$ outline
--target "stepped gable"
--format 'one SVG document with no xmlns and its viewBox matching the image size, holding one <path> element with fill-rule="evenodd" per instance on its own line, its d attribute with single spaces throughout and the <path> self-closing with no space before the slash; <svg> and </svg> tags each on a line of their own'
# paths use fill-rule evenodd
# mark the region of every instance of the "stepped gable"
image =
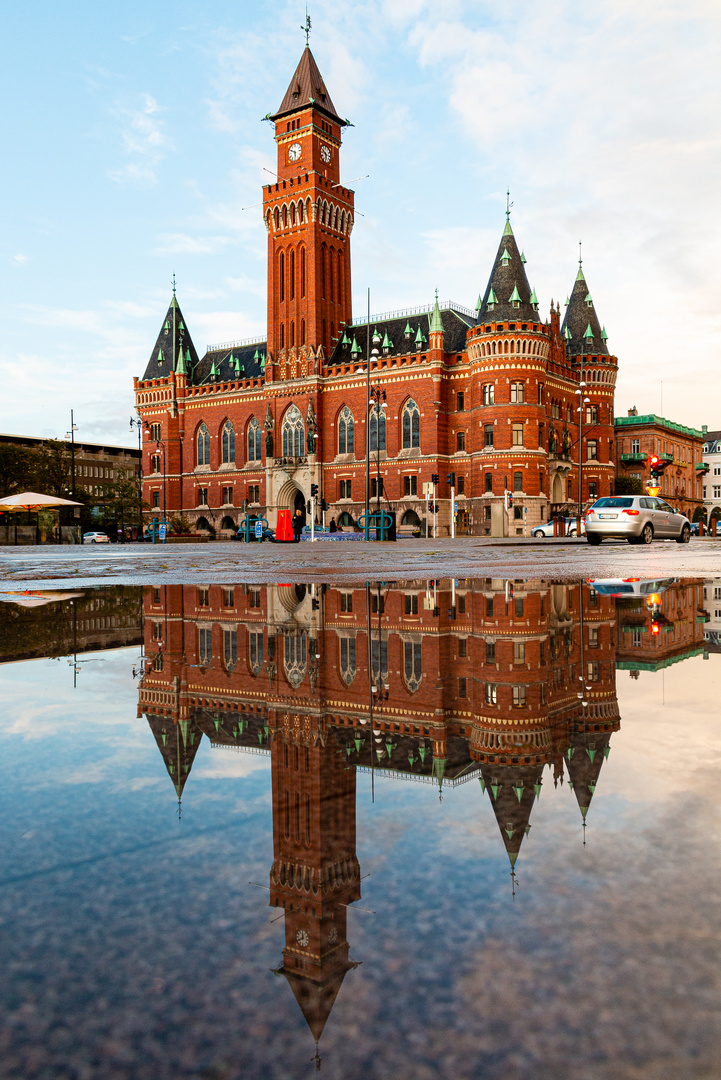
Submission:
<svg viewBox="0 0 721 1080">
<path fill-rule="evenodd" d="M 210 348 L 187 376 L 189 385 L 195 386 L 211 384 L 215 382 L 230 382 L 238 380 L 259 379 L 264 377 L 266 353 L 266 342 L 260 341 L 248 345 L 234 346 L 225 346 L 221 348 Z"/>
<path fill-rule="evenodd" d="M 485 784 L 486 792 L 489 796 L 501 835 L 512 869 L 514 869 L 523 839 L 530 829 L 530 817 L 534 802 L 539 792 L 544 765 L 540 763 L 529 766 L 513 766 L 482 763 L 481 772 Z"/>
<path fill-rule="evenodd" d="M 382 342 L 378 345 L 380 355 L 388 357 L 427 353 L 429 346 L 429 338 L 433 305 L 429 305 L 428 311 L 418 314 L 371 320 L 371 339 L 377 330 Z M 331 366 L 339 364 L 365 364 L 366 352 L 367 322 L 356 325 L 347 325 L 342 332 L 327 363 Z M 449 353 L 461 353 L 466 349 L 466 333 L 474 323 L 473 317 L 452 307 L 447 307 L 441 311 L 444 334 L 444 352 Z M 351 354 L 354 338 L 361 353 L 354 359 Z"/>
<path fill-rule="evenodd" d="M 599 322 L 581 264 L 579 268 L 569 300 L 561 330 L 563 336 L 566 340 L 567 353 L 572 356 L 583 355 L 609 355 L 605 330 Z"/>
<path fill-rule="evenodd" d="M 174 293 L 169 307 L 143 376 L 143 380 L 167 378 L 173 369 L 173 357 L 175 357 L 175 370 L 184 369 L 189 374 L 188 367 L 194 368 L 198 361 L 196 350 Z M 175 341 L 173 341 L 173 326 L 175 326 Z"/>
<path fill-rule="evenodd" d="M 274 121 L 300 109 L 314 107 L 323 111 L 342 126 L 346 126 L 346 121 L 340 118 L 331 99 L 310 48 L 307 44 L 278 111 L 268 118 Z"/>
<path fill-rule="evenodd" d="M 483 297 L 476 322 L 488 322 L 520 321 L 538 323 L 542 321 L 532 302 L 532 291 L 525 272 L 525 261 L 519 250 L 508 217 L 506 223 L 490 277 Z"/>
</svg>

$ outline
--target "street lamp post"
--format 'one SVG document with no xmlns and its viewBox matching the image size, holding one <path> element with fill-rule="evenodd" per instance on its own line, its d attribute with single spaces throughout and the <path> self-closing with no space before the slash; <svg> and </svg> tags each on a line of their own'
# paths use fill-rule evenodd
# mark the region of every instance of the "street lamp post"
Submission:
<svg viewBox="0 0 721 1080">
<path fill-rule="evenodd" d="M 376 423 L 376 463 L 377 467 L 376 486 L 376 497 L 377 535 L 383 536 L 380 513 L 381 493 L 380 454 L 380 422 L 382 411 L 387 408 L 386 401 L 386 391 L 382 389 L 379 379 L 375 384 L 369 388 L 369 409 L 373 410 Z M 377 356 L 378 351 L 375 345 L 377 335 L 374 335 L 374 347 L 373 351 Z"/>
<path fill-rule="evenodd" d="M 78 428 L 74 423 L 74 412 L 71 408 L 71 420 L 70 431 L 66 434 L 66 438 L 70 438 L 71 442 L 71 487 L 72 499 L 75 500 L 76 486 L 75 453 L 75 446 L 74 435 Z"/>
<path fill-rule="evenodd" d="M 577 411 L 579 415 L 579 482 L 578 503 L 577 536 L 581 535 L 581 519 L 583 512 L 583 492 L 582 488 L 583 480 L 583 424 L 585 408 L 590 401 L 589 397 L 585 395 L 585 391 L 586 383 L 584 379 L 584 355 L 582 350 L 581 355 L 581 361 L 579 389 L 574 392 L 579 398 L 579 407 Z"/>
<path fill-rule="evenodd" d="M 142 436 L 143 422 L 141 417 L 135 418 L 131 417 L 129 422 L 131 432 L 137 427 L 139 457 L 138 470 L 138 500 L 139 522 L 139 539 L 142 540 L 143 526 L 142 503 L 142 479 L 143 475 L 142 464 Z"/>
</svg>

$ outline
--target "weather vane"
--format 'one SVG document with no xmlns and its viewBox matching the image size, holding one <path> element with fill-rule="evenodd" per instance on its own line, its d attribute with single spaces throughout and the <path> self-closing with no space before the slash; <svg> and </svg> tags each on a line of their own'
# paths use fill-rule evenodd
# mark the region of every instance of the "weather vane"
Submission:
<svg viewBox="0 0 721 1080">
<path fill-rule="evenodd" d="M 306 15 L 305 24 L 301 26 L 301 30 L 305 33 L 306 37 L 306 47 L 310 46 L 309 45 L 309 37 L 311 30 L 311 19 L 308 12 L 306 3 Z"/>
<path fill-rule="evenodd" d="M 176 280 L 175 273 L 173 273 L 172 282 L 172 288 L 173 294 L 175 297 L 176 289 Z"/>
<path fill-rule="evenodd" d="M 507 189 L 507 204 L 506 213 L 507 221 L 510 217 L 510 211 L 514 203 L 510 199 L 510 189 Z"/>
<path fill-rule="evenodd" d="M 583 266 L 582 265 L 582 242 L 583 241 L 579 240 L 579 267 Z"/>
</svg>

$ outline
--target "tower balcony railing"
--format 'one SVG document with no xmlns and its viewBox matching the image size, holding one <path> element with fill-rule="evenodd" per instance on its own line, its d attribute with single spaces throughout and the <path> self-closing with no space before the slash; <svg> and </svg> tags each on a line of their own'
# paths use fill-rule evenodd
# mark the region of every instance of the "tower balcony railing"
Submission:
<svg viewBox="0 0 721 1080">
<path fill-rule="evenodd" d="M 622 463 L 641 463 L 646 461 L 649 456 L 645 453 L 632 453 L 628 454 L 621 454 L 620 456 Z"/>
<path fill-rule="evenodd" d="M 386 321 L 393 319 L 425 314 L 429 314 L 433 311 L 434 303 L 419 306 L 394 310 L 381 313 L 371 314 L 370 319 L 371 323 Z M 451 300 L 439 300 L 439 309 L 444 310 L 451 309 L 459 313 L 475 319 L 477 312 Z M 368 315 L 361 315 L 353 318 L 351 322 L 353 326 L 365 325 L 368 321 Z"/>
</svg>

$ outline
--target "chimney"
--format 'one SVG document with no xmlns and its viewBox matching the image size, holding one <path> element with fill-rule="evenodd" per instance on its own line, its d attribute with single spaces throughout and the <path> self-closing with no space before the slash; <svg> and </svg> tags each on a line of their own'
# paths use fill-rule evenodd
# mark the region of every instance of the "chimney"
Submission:
<svg viewBox="0 0 721 1080">
<path fill-rule="evenodd" d="M 634 406 L 628 409 L 628 416 L 630 417 L 634 417 L 638 415 L 638 411 L 636 406 Z"/>
</svg>

